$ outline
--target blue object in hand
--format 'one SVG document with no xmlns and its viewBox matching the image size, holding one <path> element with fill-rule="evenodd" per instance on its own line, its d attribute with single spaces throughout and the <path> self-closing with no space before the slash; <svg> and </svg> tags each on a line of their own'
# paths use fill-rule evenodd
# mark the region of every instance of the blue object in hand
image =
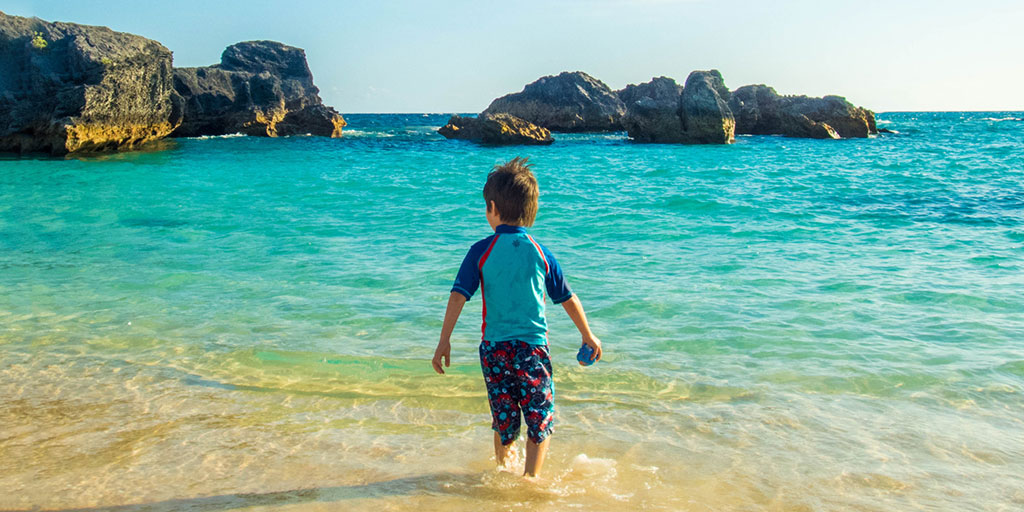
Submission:
<svg viewBox="0 0 1024 512">
<path fill-rule="evenodd" d="M 591 365 L 595 362 L 595 356 L 593 348 L 586 344 L 583 344 L 579 350 L 577 355 L 577 359 L 582 365 L 587 366 Z"/>
</svg>

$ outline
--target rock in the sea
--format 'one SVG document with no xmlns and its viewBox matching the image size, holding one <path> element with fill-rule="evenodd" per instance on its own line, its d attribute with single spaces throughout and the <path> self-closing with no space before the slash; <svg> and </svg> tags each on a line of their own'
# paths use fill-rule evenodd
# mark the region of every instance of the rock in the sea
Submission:
<svg viewBox="0 0 1024 512">
<path fill-rule="evenodd" d="M 644 84 L 628 86 L 619 93 L 626 105 L 627 112 L 623 119 L 623 124 L 631 138 L 638 142 L 705 144 L 727 144 L 734 141 L 734 120 L 727 103 L 730 94 L 718 70 L 705 71 L 694 71 L 689 75 L 685 86 L 681 87 L 671 78 L 660 77 Z"/>
<path fill-rule="evenodd" d="M 735 121 L 728 104 L 730 94 L 724 83 L 722 76 L 718 70 L 691 72 L 687 79 L 681 96 L 679 109 L 684 137 L 683 143 L 702 143 L 725 144 L 734 142 Z"/>
<path fill-rule="evenodd" d="M 113 31 L 108 28 L 59 22 L 51 23 L 39 19 L 13 16 L 0 12 L 0 151 L 27 152 L 46 152 L 57 155 L 70 153 L 125 149 L 166 136 L 179 125 L 182 113 L 180 98 L 173 98 L 171 52 L 158 42 L 135 35 Z"/>
<path fill-rule="evenodd" d="M 623 103 L 609 87 L 599 80 L 583 72 L 562 72 L 555 76 L 546 76 L 524 87 L 522 92 L 510 94 L 494 100 L 482 114 L 492 114 L 507 113 L 553 131 L 568 132 L 613 131 L 621 129 L 620 119 L 626 111 Z"/>
<path fill-rule="evenodd" d="M 673 79 L 666 77 L 657 77 L 646 83 L 637 85 L 628 85 L 617 93 L 626 106 L 626 113 L 622 119 L 623 127 L 635 142 L 682 142 L 682 125 L 678 110 L 683 87 L 677 84 Z"/>
<path fill-rule="evenodd" d="M 545 145 L 553 143 L 553 139 L 549 130 L 509 114 L 501 113 L 497 114 L 483 114 L 475 118 L 456 115 L 452 116 L 447 124 L 437 131 L 446 138 L 455 139 L 470 140 L 487 144 L 504 145 Z"/>
<path fill-rule="evenodd" d="M 877 133 L 873 111 L 853 105 L 840 96 L 827 96 L 820 98 L 801 96 L 781 96 L 773 88 L 760 84 L 741 87 L 733 92 L 729 104 L 736 118 L 736 133 L 757 135 L 776 134 L 788 136 L 828 139 L 843 138 L 864 138 Z"/>
<path fill-rule="evenodd" d="M 302 134 L 340 137 L 346 122 L 333 108 L 323 105 L 307 63 L 304 50 L 272 41 L 250 41 L 233 44 L 223 51 L 220 64 L 203 67 L 174 68 L 174 88 L 184 99 L 184 120 L 172 136 L 222 135 L 236 133 L 269 137 Z"/>
</svg>

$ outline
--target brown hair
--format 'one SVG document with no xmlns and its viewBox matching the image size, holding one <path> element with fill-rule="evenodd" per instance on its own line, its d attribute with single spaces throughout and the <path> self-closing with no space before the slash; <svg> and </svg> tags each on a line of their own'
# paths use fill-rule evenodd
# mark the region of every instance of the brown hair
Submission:
<svg viewBox="0 0 1024 512">
<path fill-rule="evenodd" d="M 483 194 L 489 212 L 493 201 L 502 222 L 524 226 L 532 226 L 538 210 L 538 202 L 539 190 L 537 181 L 531 170 L 532 164 L 528 163 L 528 158 L 517 157 L 501 165 L 496 165 L 488 177 L 483 190 Z"/>
</svg>

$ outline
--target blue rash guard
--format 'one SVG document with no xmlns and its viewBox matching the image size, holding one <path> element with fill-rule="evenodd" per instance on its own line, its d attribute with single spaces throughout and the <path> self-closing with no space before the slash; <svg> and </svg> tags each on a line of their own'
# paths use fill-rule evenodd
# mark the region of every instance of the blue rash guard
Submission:
<svg viewBox="0 0 1024 512">
<path fill-rule="evenodd" d="M 503 225 L 496 226 L 495 234 L 473 244 L 462 263 L 452 289 L 470 299 L 480 287 L 483 304 L 482 340 L 499 341 L 521 340 L 533 345 L 547 345 L 547 325 L 545 315 L 545 297 L 550 296 L 553 303 L 558 304 L 570 299 L 573 294 L 566 283 L 560 266 L 550 251 L 535 241 L 523 227 Z"/>
</svg>

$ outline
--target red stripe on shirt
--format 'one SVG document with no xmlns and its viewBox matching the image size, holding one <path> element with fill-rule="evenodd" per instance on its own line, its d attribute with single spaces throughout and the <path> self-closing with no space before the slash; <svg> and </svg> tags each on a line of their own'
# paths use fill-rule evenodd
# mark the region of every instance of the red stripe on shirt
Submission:
<svg viewBox="0 0 1024 512">
<path fill-rule="evenodd" d="M 550 268 L 545 256 L 544 255 L 542 250 L 537 242 L 530 235 L 526 235 L 538 251 L 545 265 L 545 277 L 550 272 Z M 542 302 L 546 300 L 546 291 L 544 292 Z"/>
<path fill-rule="evenodd" d="M 546 274 L 551 270 L 545 256 L 544 255 L 542 250 L 537 242 L 530 235 L 526 235 L 530 240 L 538 251 L 545 265 L 545 272 Z"/>
<path fill-rule="evenodd" d="M 496 242 L 500 235 L 496 234 L 495 235 L 487 249 L 481 257 L 478 263 L 478 267 L 480 274 L 480 288 L 482 304 L 482 323 L 481 330 L 483 339 L 485 335 L 486 325 L 486 298 L 482 268 L 485 262 L 492 250 Z"/>
</svg>

